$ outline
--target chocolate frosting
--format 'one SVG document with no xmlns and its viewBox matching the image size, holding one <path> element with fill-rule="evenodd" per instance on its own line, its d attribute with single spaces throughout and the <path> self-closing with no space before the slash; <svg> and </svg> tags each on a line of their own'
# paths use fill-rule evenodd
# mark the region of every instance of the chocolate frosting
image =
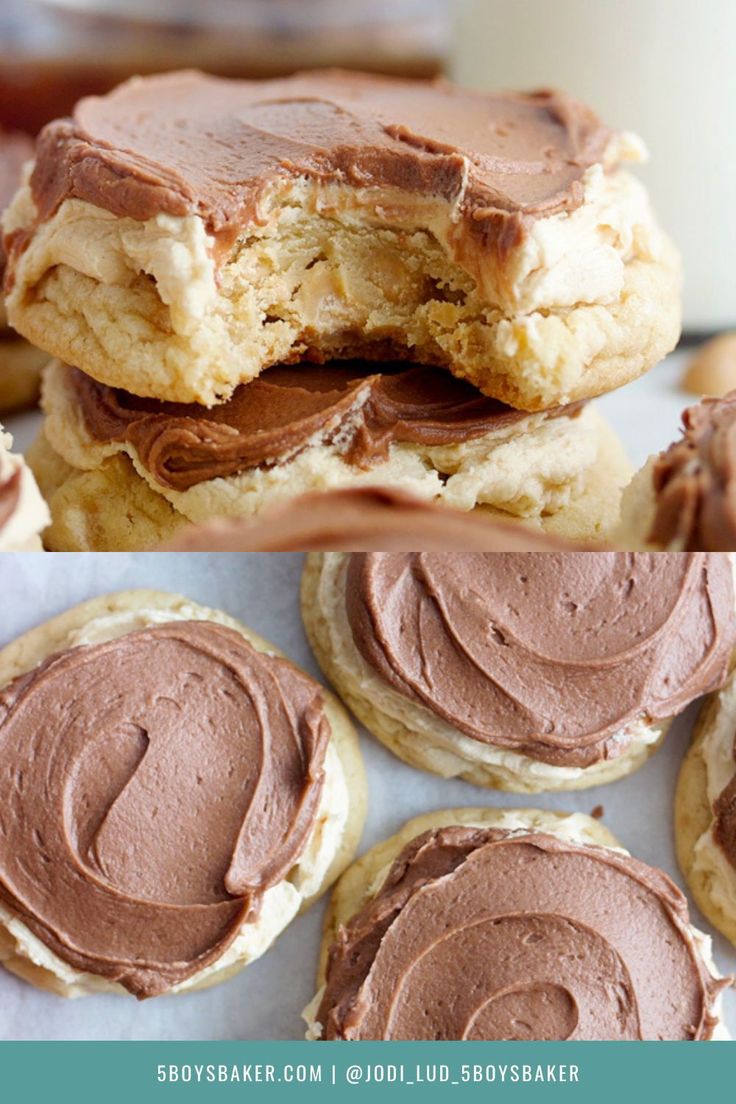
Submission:
<svg viewBox="0 0 736 1104">
<path fill-rule="evenodd" d="M 653 470 L 653 485 L 656 498 L 656 509 L 648 541 L 666 547 L 675 542 L 687 550 L 736 551 L 736 390 L 721 398 L 707 398 L 683 412 L 683 436 L 656 459 Z"/>
<path fill-rule="evenodd" d="M 139 998 L 160 994 L 220 958 L 244 924 L 256 918 L 264 892 L 285 877 L 303 849 L 316 816 L 322 785 L 322 767 L 329 731 L 318 684 L 285 660 L 255 651 L 237 631 L 208 622 L 172 622 L 128 634 L 107 643 L 64 651 L 13 682 L 0 695 L 0 810 L 0 899 L 58 956 L 77 969 L 119 982 Z"/>
<path fill-rule="evenodd" d="M 557 92 L 482 94 L 451 86 L 336 71 L 318 71 L 270 81 L 233 81 L 187 71 L 131 80 L 107 96 L 82 99 L 71 118 L 52 122 L 40 133 L 32 189 L 41 220 L 50 217 L 65 198 L 77 197 L 119 215 L 144 220 L 163 212 L 179 216 L 198 214 L 218 241 L 218 252 L 232 244 L 246 225 L 259 221 L 259 203 L 266 189 L 298 177 L 362 188 L 377 186 L 459 202 L 456 228 L 502 250 L 518 242 L 525 220 L 577 208 L 583 201 L 582 177 L 587 167 L 602 160 L 611 134 L 587 107 Z"/>
<path fill-rule="evenodd" d="M 546 834 L 453 826 L 427 832 L 412 841 L 395 861 L 380 891 L 341 929 L 329 954 L 325 989 L 317 1015 L 325 1039 L 485 1040 L 708 1039 L 716 1022 L 710 1011 L 722 983 L 712 980 L 689 934 L 687 902 L 666 875 L 632 858 L 603 848 L 572 844 Z"/>
<path fill-rule="evenodd" d="M 499 521 L 475 512 L 467 513 L 423 501 L 403 492 L 386 487 L 362 487 L 303 495 L 255 520 L 217 520 L 201 526 L 187 528 L 166 545 L 166 550 L 239 552 L 248 551 L 370 550 L 409 551 L 420 545 L 424 550 L 449 552 L 461 546 L 464 550 L 517 551 L 530 548 L 555 550 L 566 547 L 564 542 L 518 523 Z"/>
<path fill-rule="evenodd" d="M 347 614 L 355 644 L 369 666 L 394 689 L 474 739 L 559 766 L 584 767 L 625 753 L 629 742 L 621 735 L 637 718 L 649 722 L 674 716 L 696 697 L 723 684 L 736 635 L 732 570 L 728 558 L 714 554 L 553 553 L 437 554 L 415 552 L 403 554 L 357 553 L 350 557 L 346 579 Z"/>
<path fill-rule="evenodd" d="M 73 367 L 69 369 L 73 388 L 89 433 L 99 441 L 130 441 L 143 464 L 160 484 L 182 492 L 201 482 L 260 467 L 269 467 L 294 456 L 319 434 L 322 444 L 335 443 L 345 461 L 364 470 L 387 458 L 390 444 L 398 442 L 429 446 L 463 443 L 530 417 L 493 399 L 441 369 L 425 366 L 353 361 L 273 367 L 246 385 L 239 386 L 229 400 L 212 408 L 141 398 L 98 382 Z M 550 411 L 547 417 L 577 416 L 581 403 Z"/>
<path fill-rule="evenodd" d="M 0 531 L 4 527 L 13 515 L 20 499 L 21 483 L 21 469 L 19 467 L 14 469 L 6 480 L 0 484 Z"/>
</svg>

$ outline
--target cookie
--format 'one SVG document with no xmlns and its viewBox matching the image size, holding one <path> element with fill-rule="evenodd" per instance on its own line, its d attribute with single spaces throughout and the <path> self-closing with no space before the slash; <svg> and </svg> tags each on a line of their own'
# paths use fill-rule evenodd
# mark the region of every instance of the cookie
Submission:
<svg viewBox="0 0 736 1104">
<path fill-rule="evenodd" d="M 12 437 L 0 426 L 0 551 L 40 551 L 42 547 L 40 534 L 49 522 L 49 512 L 32 472 L 22 457 L 9 451 L 12 447 Z"/>
<path fill-rule="evenodd" d="M 692 744 L 682 764 L 675 797 L 675 832 L 678 861 L 697 906 L 712 924 L 736 946 L 736 798 L 736 675 L 732 673 L 726 685 L 704 703 L 695 728 Z"/>
<path fill-rule="evenodd" d="M 450 86 L 328 70 L 271 81 L 230 81 L 187 71 L 128 81 L 107 96 L 80 100 L 72 117 L 49 124 L 39 136 L 34 170 L 4 220 L 9 253 L 8 308 L 12 324 L 31 341 L 104 383 L 157 399 L 212 406 L 273 364 L 352 357 L 403 358 L 448 369 L 489 395 L 517 408 L 536 412 L 602 393 L 642 374 L 675 345 L 680 328 L 680 265 L 674 248 L 656 225 L 645 190 L 622 166 L 642 158 L 642 145 L 633 135 L 613 133 L 585 106 L 557 92 L 486 94 Z"/>
<path fill-rule="evenodd" d="M 0 293 L 0 414 L 23 408 L 37 402 L 40 385 L 40 370 L 48 357 L 22 339 L 8 326 L 4 302 Z M 12 199 L 21 182 L 23 164 L 33 157 L 34 142 L 25 134 L 0 131 L 0 214 Z M 0 237 L 0 288 L 2 284 L 5 263 L 5 253 Z"/>
<path fill-rule="evenodd" d="M 479 510 L 465 513 L 427 502 L 387 487 L 361 487 L 305 495 L 269 512 L 261 518 L 249 521 L 217 520 L 202 526 L 189 526 L 162 547 L 161 551 L 215 552 L 342 550 L 410 551 L 420 545 L 425 550 L 450 552 L 460 547 L 469 551 L 517 551 L 525 549 L 554 550 L 573 546 L 527 527 L 492 518 Z"/>
<path fill-rule="evenodd" d="M 721 992 L 725 984 L 712 962 L 709 938 L 691 926 L 685 897 L 664 873 L 631 857 L 600 823 L 582 814 L 480 808 L 447 810 L 418 817 L 353 864 L 335 887 L 325 925 L 316 997 L 305 1013 L 311 1039 L 477 1040 L 630 1039 L 704 1040 L 729 1037 L 721 1020 Z"/>
<path fill-rule="evenodd" d="M 435 369 L 416 366 L 354 364 L 272 369 L 218 408 L 152 403 L 96 383 L 73 368 L 52 361 L 44 378 L 45 434 L 51 447 L 77 470 L 98 470 L 110 456 L 127 455 L 141 479 L 186 518 L 200 524 L 214 517 L 251 517 L 300 494 L 346 486 L 386 485 L 463 510 L 480 507 L 544 524 L 563 512 L 562 535 L 574 539 L 597 538 L 618 513 L 618 498 L 631 470 L 620 444 L 592 406 L 577 405 L 528 416 L 481 395 L 476 389 Z M 600 494 L 590 489 L 600 483 Z"/>
<path fill-rule="evenodd" d="M 44 547 L 50 551 L 139 551 L 157 548 L 187 526 L 187 520 L 137 476 L 129 460 L 123 456 L 112 457 L 94 471 L 81 471 L 70 466 L 51 448 L 42 430 L 26 454 L 27 461 L 47 502 L 51 515 L 50 522 L 43 532 Z"/>
<path fill-rule="evenodd" d="M 718 334 L 698 347 L 688 362 L 682 381 L 683 390 L 699 395 L 722 397 L 736 388 L 736 332 Z"/>
<path fill-rule="evenodd" d="M 733 580 L 730 562 L 714 554 L 673 555 L 590 552 L 445 553 L 326 553 L 309 554 L 302 583 L 302 612 L 307 635 L 323 671 L 361 722 L 398 757 L 417 768 L 499 789 L 529 793 L 583 788 L 617 780 L 641 766 L 661 742 L 671 721 L 691 700 L 723 684 L 736 635 Z"/>
<path fill-rule="evenodd" d="M 672 551 L 736 551 L 736 436 L 736 390 L 720 398 L 706 398 L 683 412 L 681 437 L 660 454 L 650 458 L 625 490 L 622 500 L 620 523 L 612 537 L 619 546 L 635 548 L 647 547 Z"/>
<path fill-rule="evenodd" d="M 226 978 L 264 953 L 288 923 L 335 879 L 351 859 L 359 839 L 365 812 L 365 778 L 356 734 L 339 702 L 268 643 L 231 617 L 174 595 L 141 589 L 94 598 L 22 636 L 0 652 L 0 740 L 3 746 L 3 829 L 0 835 L 0 957 L 6 967 L 33 984 L 69 997 L 98 991 L 133 992 L 139 999 L 211 985 Z"/>
</svg>

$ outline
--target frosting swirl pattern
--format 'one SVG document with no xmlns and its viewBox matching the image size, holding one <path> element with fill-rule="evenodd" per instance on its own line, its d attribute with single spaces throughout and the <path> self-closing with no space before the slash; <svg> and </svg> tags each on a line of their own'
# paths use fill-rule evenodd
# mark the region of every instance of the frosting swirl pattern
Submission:
<svg viewBox="0 0 736 1104">
<path fill-rule="evenodd" d="M 711 977 L 692 937 L 685 898 L 664 874 L 624 854 L 603 848 L 571 843 L 546 834 L 452 826 L 429 831 L 413 840 L 395 860 L 380 891 L 341 929 L 329 955 L 325 987 L 317 1014 L 325 1039 L 486 1039 L 491 1040 L 708 1039 L 714 1029 L 713 1003 L 722 984 Z"/>
<path fill-rule="evenodd" d="M 269 189 L 299 177 L 360 187 L 388 187 L 458 202 L 457 231 L 503 250 L 514 246 L 523 232 L 524 221 L 579 207 L 583 201 L 583 174 L 589 165 L 602 161 L 611 134 L 587 107 L 558 92 L 480 94 L 445 85 L 328 71 L 269 81 L 232 81 L 192 72 L 173 73 L 127 82 L 107 96 L 82 99 L 71 118 L 48 123 L 39 137 L 31 189 L 42 220 L 51 216 L 65 198 L 77 197 L 119 215 L 144 220 L 160 214 L 199 215 L 222 248 L 231 246 L 244 226 L 259 219 L 259 203 Z M 213 145 L 220 155 L 212 161 Z"/>
<path fill-rule="evenodd" d="M 74 648 L 53 656 L 0 693 L 0 746 L 4 765 L 0 787 L 0 898 L 46 946 L 72 967 L 116 981 L 140 998 L 160 994 L 218 959 L 245 923 L 256 918 L 264 892 L 284 878 L 305 846 L 318 809 L 323 779 L 323 762 L 330 731 L 318 685 L 286 660 L 256 651 L 236 631 L 210 622 L 184 621 L 153 626 L 102 644 Z"/>
<path fill-rule="evenodd" d="M 550 553 L 414 553 L 400 554 L 354 553 L 346 573 L 346 608 L 354 643 L 369 666 L 398 692 L 433 712 L 472 738 L 556 765 L 584 767 L 627 751 L 626 726 L 637 720 L 656 721 L 674 716 L 692 700 L 724 682 L 736 633 L 732 571 L 728 558 L 714 554 Z"/>
<path fill-rule="evenodd" d="M 648 537 L 649 542 L 665 547 L 673 545 L 689 550 L 736 551 L 736 391 L 721 398 L 707 398 L 683 412 L 683 436 L 656 459 L 652 474 L 655 497 L 655 514 Z"/>
<path fill-rule="evenodd" d="M 477 389 L 442 370 L 432 367 L 358 361 L 271 367 L 251 383 L 239 387 L 228 401 L 212 408 L 145 399 L 102 384 L 74 368 L 68 370 L 88 431 L 99 441 L 130 441 L 142 462 L 160 484 L 182 491 L 207 480 L 231 476 L 247 469 L 270 466 L 293 457 L 317 437 L 325 446 L 334 443 L 346 462 L 365 469 L 387 458 L 390 444 L 399 442 L 430 446 L 465 442 L 523 420 L 527 415 L 479 393 Z M 574 416 L 582 409 L 579 403 L 550 412 L 549 416 Z"/>
</svg>

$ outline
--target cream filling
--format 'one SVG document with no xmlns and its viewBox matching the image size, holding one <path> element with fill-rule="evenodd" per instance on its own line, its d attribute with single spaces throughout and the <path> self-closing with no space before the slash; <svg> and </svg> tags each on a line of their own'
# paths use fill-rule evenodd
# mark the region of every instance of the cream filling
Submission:
<svg viewBox="0 0 736 1104">
<path fill-rule="evenodd" d="M 255 921 L 243 925 L 233 941 L 218 959 L 171 989 L 171 993 L 184 992 L 213 980 L 215 975 L 232 967 L 246 965 L 262 955 L 298 913 L 304 902 L 318 891 L 339 849 L 349 816 L 349 797 L 345 775 L 339 756 L 330 741 L 324 761 L 324 784 L 314 826 L 303 852 L 285 879 L 268 889 L 263 896 L 259 914 Z M 204 619 L 202 607 L 184 605 L 175 610 L 143 609 L 113 613 L 96 618 L 81 628 L 70 632 L 58 650 L 84 645 L 99 644 L 148 627 L 177 620 L 209 620 L 233 627 L 232 618 L 208 610 Z M 73 989 L 69 996 L 79 996 L 91 992 L 128 992 L 122 986 L 105 978 L 75 969 L 54 953 L 12 912 L 0 903 L 0 923 L 15 941 L 15 953 L 30 960 L 34 965 L 50 972 L 64 985 Z"/>
<path fill-rule="evenodd" d="M 572 418 L 534 414 L 475 439 L 450 445 L 391 444 L 388 459 L 363 470 L 343 460 L 343 453 L 362 422 L 368 388 L 359 391 L 340 435 L 327 443 L 343 416 L 335 416 L 292 457 L 286 456 L 271 468 L 250 469 L 237 474 L 205 481 L 181 492 L 162 485 L 142 463 L 136 448 L 129 442 L 100 442 L 89 433 L 68 377 L 67 368 L 52 360 L 44 373 L 43 404 L 47 417 L 44 430 L 51 446 L 71 465 L 81 470 L 98 468 L 108 457 L 123 452 L 129 456 L 139 476 L 191 521 L 201 523 L 215 515 L 235 518 L 253 515 L 276 501 L 309 492 L 341 487 L 379 484 L 398 485 L 422 498 L 436 500 L 465 511 L 483 504 L 519 517 L 536 518 L 563 510 L 582 490 L 589 470 L 599 456 L 600 416 L 590 404 Z"/>
<path fill-rule="evenodd" d="M 605 841 L 600 824 L 585 814 L 575 813 L 562 817 L 557 817 L 544 811 L 494 810 L 492 823 L 480 819 L 463 821 L 463 826 L 483 828 L 492 827 L 514 833 L 542 832 L 579 846 L 604 847 L 626 857 L 631 853 L 621 846 L 613 846 Z M 683 935 L 693 947 L 696 956 L 703 962 L 712 978 L 718 981 L 721 977 L 713 958 L 711 938 L 690 924 L 680 928 Z M 301 1015 L 308 1025 L 306 1036 L 307 1040 L 318 1040 L 322 1033 L 322 1025 L 315 1019 L 324 991 L 323 985 Z M 731 1038 L 722 1017 L 723 993 L 719 993 L 709 1013 L 717 1020 L 713 1030 L 712 1040 L 725 1041 Z M 377 895 L 384 883 L 396 856 L 393 855 L 390 861 L 382 867 L 372 880 L 359 907 Z"/>
<path fill-rule="evenodd" d="M 347 616 L 345 601 L 345 574 L 348 562 L 348 553 L 324 553 L 317 595 L 318 610 L 327 624 L 330 637 L 330 650 L 336 666 L 348 676 L 350 689 L 382 714 L 410 731 L 420 745 L 425 742 L 431 746 L 433 768 L 446 777 L 455 777 L 467 771 L 469 764 L 488 765 L 511 781 L 563 784 L 601 769 L 610 770 L 611 759 L 588 767 L 558 766 L 543 762 L 511 750 L 492 746 L 465 735 L 421 704 L 411 701 L 387 684 L 367 663 L 355 645 Z M 638 718 L 611 736 L 612 741 L 621 748 L 621 755 L 634 758 L 662 737 L 663 724 Z"/>
<path fill-rule="evenodd" d="M 0 552 L 11 551 L 40 550 L 41 546 L 38 536 L 51 520 L 47 506 L 41 495 L 32 473 L 20 456 L 12 454 L 8 451 L 12 445 L 12 439 L 9 434 L 4 433 L 0 425 L 0 488 L 20 469 L 19 497 L 15 509 L 4 525 L 0 529 Z"/>
<path fill-rule="evenodd" d="M 258 221 L 243 228 L 242 239 L 221 272 L 226 295 L 235 296 L 239 282 L 251 282 L 248 243 L 276 241 L 291 234 L 298 248 L 302 222 L 316 215 L 362 234 L 366 229 L 427 232 L 477 284 L 488 306 L 513 314 L 619 300 L 624 282 L 624 265 L 629 258 L 658 259 L 663 245 L 643 186 L 626 172 L 596 164 L 587 169 L 582 180 L 585 201 L 577 209 L 534 220 L 523 240 L 504 263 L 492 260 L 487 250 L 475 249 L 472 242 L 462 248 L 462 258 L 454 244 L 465 188 L 452 201 L 390 189 L 317 184 L 305 177 L 281 179 L 265 189 L 259 204 Z M 15 263 L 15 295 L 36 285 L 51 268 L 62 264 L 107 286 L 129 287 L 141 273 L 154 279 L 161 302 L 169 308 L 175 333 L 193 335 L 209 318 L 220 295 L 213 258 L 215 244 L 200 217 L 161 215 L 142 221 L 117 216 L 84 200 L 65 199 L 55 214 L 35 229 L 31 245 Z M 302 317 L 310 318 L 331 294 L 341 299 L 339 284 L 319 262 L 301 275 L 298 296 Z M 37 213 L 28 182 L 24 183 L 4 217 L 5 233 L 32 227 Z M 629 134 L 612 140 L 605 162 L 644 160 L 642 143 Z M 263 322 L 264 304 L 253 317 L 254 325 Z"/>
</svg>

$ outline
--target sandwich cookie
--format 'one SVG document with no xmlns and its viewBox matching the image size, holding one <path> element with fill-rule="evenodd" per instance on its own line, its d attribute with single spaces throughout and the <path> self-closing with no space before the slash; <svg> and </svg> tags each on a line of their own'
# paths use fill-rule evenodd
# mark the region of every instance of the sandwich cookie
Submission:
<svg viewBox="0 0 736 1104">
<path fill-rule="evenodd" d="M 672 718 L 699 696 L 724 684 L 736 635 L 733 576 L 729 559 L 713 554 L 668 555 L 595 552 L 421 553 L 310 553 L 302 580 L 303 620 L 317 659 L 343 700 L 374 735 L 410 766 L 517 793 L 581 788 L 613 781 L 642 766 L 664 737 Z"/>
<path fill-rule="evenodd" d="M 642 374 L 675 345 L 679 331 L 679 260 L 658 228 L 643 187 L 621 166 L 644 157 L 639 139 L 610 131 L 587 107 L 558 92 L 487 94 L 450 86 L 332 71 L 317 71 L 279 80 L 233 81 L 187 71 L 131 80 L 106 96 L 81 99 L 72 118 L 57 120 L 40 132 L 34 169 L 6 216 L 8 317 L 19 332 L 99 381 L 145 397 L 212 406 L 269 367 L 287 362 L 362 357 L 403 358 L 448 369 L 493 397 L 526 411 L 544 410 L 602 393 Z"/>
<path fill-rule="evenodd" d="M 27 406 L 36 401 L 40 383 L 40 370 L 48 357 L 20 337 L 8 324 L 3 298 L 0 293 L 0 414 Z M 23 164 L 33 158 L 34 143 L 30 138 L 18 132 L 4 132 L 0 129 L 0 214 L 11 201 L 21 182 Z M 0 235 L 0 288 L 2 284 L 5 261 L 5 253 Z"/>
<path fill-rule="evenodd" d="M 95 598 L 26 634 L 0 652 L 0 745 L 3 761 L 0 836 L 0 956 L 6 967 L 33 984 L 69 997 L 100 991 L 130 992 L 140 999 L 210 985 L 223 980 L 264 953 L 288 923 L 335 879 L 353 856 L 365 814 L 364 774 L 356 735 L 338 701 L 262 639 L 224 613 L 155 591 L 132 591 Z"/>
<path fill-rule="evenodd" d="M 397 835 L 373 848 L 345 873 L 335 889 L 326 923 L 316 997 L 305 1013 L 311 1038 L 362 1040 L 705 1040 L 729 1037 L 721 1021 L 720 993 L 728 981 L 719 977 L 711 958 L 710 939 L 691 926 L 685 897 L 664 873 L 631 857 L 601 824 L 584 815 L 522 810 L 460 809 L 425 815 L 409 822 Z"/>
<path fill-rule="evenodd" d="M 10 452 L 13 438 L 0 426 L 0 551 L 41 551 L 42 547 L 40 535 L 50 520 L 49 513 L 32 473 L 21 456 Z"/>
<path fill-rule="evenodd" d="M 676 551 L 736 551 L 736 390 L 720 398 L 707 398 L 683 412 L 681 438 L 661 453 L 651 458 L 637 474 L 623 493 L 621 522 L 613 537 L 620 546 L 639 548 L 646 547 Z"/>
<path fill-rule="evenodd" d="M 593 408 L 580 403 L 533 415 L 508 408 L 438 368 L 362 362 L 273 367 L 214 409 L 142 399 L 99 383 L 75 369 L 52 361 L 44 375 L 43 404 L 47 416 L 43 431 L 47 444 L 73 471 L 98 473 L 112 457 L 125 457 L 124 470 L 142 481 L 185 519 L 200 524 L 218 517 L 251 517 L 278 503 L 311 491 L 379 484 L 406 490 L 416 496 L 465 510 L 479 509 L 528 520 L 544 528 L 554 525 L 571 539 L 597 539 L 618 515 L 618 499 L 631 471 L 620 444 Z M 56 523 L 65 507 L 52 507 Z M 115 548 L 112 518 L 109 547 Z"/>
<path fill-rule="evenodd" d="M 698 908 L 736 946 L 736 675 L 732 672 L 726 685 L 704 703 L 695 729 L 693 742 L 682 765 L 676 793 L 675 812 L 676 843 L 679 863 Z"/>
</svg>

